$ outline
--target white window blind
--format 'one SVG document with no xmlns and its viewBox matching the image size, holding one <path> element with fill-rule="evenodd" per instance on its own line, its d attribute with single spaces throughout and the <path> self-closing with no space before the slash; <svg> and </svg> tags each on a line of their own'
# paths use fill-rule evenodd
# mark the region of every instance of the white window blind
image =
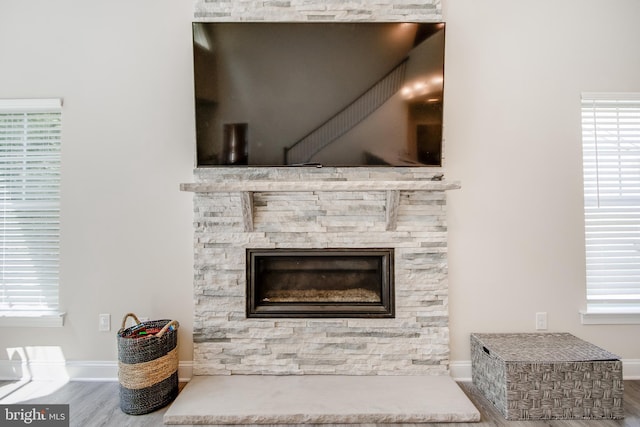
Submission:
<svg viewBox="0 0 640 427">
<path fill-rule="evenodd" d="M 31 99 L 27 100 L 0 100 L 0 316 L 26 316 L 52 314 L 58 310 L 59 256 L 59 208 L 61 125 L 61 99 Z"/>
<path fill-rule="evenodd" d="M 640 312 L 640 93 L 610 94 L 584 93 L 582 97 L 582 124 L 585 220 L 587 295 L 587 307 L 589 312 Z"/>
</svg>

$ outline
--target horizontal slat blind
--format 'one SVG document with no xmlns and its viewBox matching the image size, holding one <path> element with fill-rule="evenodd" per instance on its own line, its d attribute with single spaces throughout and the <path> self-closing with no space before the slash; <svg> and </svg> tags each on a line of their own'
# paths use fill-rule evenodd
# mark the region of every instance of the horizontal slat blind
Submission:
<svg viewBox="0 0 640 427">
<path fill-rule="evenodd" d="M 640 312 L 640 94 L 582 94 L 582 121 L 586 253 L 587 281 L 587 298 L 589 311 L 628 312 Z"/>
<path fill-rule="evenodd" d="M 59 209 L 61 118 L 60 100 L 45 99 L 41 100 L 0 100 L 0 301 L 0 313 L 12 315 L 27 315 L 58 311 L 59 255 Z"/>
</svg>

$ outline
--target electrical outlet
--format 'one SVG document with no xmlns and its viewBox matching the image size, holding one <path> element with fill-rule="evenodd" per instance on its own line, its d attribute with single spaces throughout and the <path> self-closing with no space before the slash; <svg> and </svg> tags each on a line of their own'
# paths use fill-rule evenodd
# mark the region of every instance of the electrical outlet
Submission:
<svg viewBox="0 0 640 427">
<path fill-rule="evenodd" d="M 537 312 L 536 315 L 536 330 L 547 330 L 547 312 Z"/>
<path fill-rule="evenodd" d="M 110 314 L 99 314 L 99 321 L 98 330 L 101 331 L 107 332 L 111 330 L 111 318 Z"/>
</svg>

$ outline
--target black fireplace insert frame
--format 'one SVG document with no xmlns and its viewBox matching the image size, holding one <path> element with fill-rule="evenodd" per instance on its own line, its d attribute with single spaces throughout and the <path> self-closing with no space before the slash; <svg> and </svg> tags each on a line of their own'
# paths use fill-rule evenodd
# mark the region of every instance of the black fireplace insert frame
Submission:
<svg viewBox="0 0 640 427">
<path fill-rule="evenodd" d="M 252 248 L 246 250 L 246 317 L 251 318 L 395 318 L 394 288 L 394 248 L 333 248 L 311 249 L 258 249 Z M 255 266 L 261 257 L 279 257 L 321 257 L 326 256 L 337 257 L 378 257 L 381 261 L 380 296 L 380 302 L 266 302 L 260 301 L 258 295 L 256 271 Z"/>
</svg>

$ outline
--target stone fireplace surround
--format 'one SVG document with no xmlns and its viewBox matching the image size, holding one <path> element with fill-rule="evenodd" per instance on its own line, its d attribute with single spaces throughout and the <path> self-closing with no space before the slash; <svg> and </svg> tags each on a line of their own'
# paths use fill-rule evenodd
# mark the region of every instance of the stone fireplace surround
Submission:
<svg viewBox="0 0 640 427">
<path fill-rule="evenodd" d="M 267 374 L 281 375 L 322 374 L 353 375 L 377 375 L 448 374 L 449 350 L 447 274 L 446 190 L 459 188 L 459 184 L 430 180 L 440 169 L 400 168 L 241 168 L 195 169 L 195 183 L 182 184 L 182 190 L 194 192 L 194 375 Z M 247 248 L 285 248 L 314 249 L 347 247 L 393 248 L 395 252 L 395 318 L 385 319 L 247 319 L 245 311 L 245 256 Z M 330 0 L 240 1 L 195 0 L 193 21 L 399 21 L 442 22 L 441 0 L 392 0 L 387 2 Z"/>
<path fill-rule="evenodd" d="M 194 183 L 181 185 L 182 190 L 194 192 L 195 261 L 194 288 L 194 375 L 268 374 L 273 375 L 331 374 L 336 375 L 440 375 L 449 373 L 449 353 L 447 264 L 446 191 L 460 187 L 454 182 L 432 180 L 436 172 L 427 168 L 240 168 L 196 169 Z M 284 319 L 246 318 L 246 250 L 250 248 L 289 248 L 310 249 L 351 248 L 393 248 L 395 252 L 395 319 L 316 318 Z"/>
</svg>

